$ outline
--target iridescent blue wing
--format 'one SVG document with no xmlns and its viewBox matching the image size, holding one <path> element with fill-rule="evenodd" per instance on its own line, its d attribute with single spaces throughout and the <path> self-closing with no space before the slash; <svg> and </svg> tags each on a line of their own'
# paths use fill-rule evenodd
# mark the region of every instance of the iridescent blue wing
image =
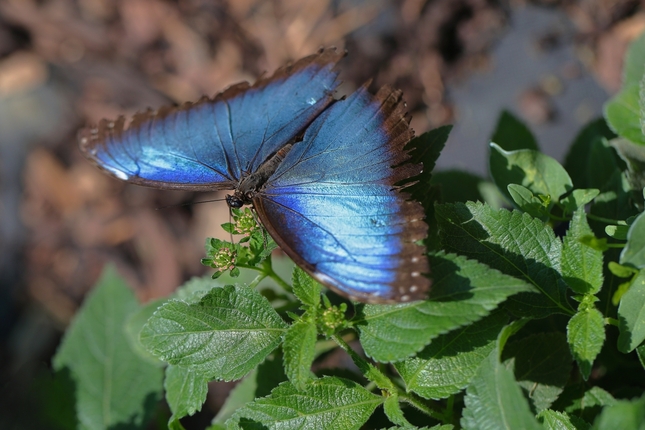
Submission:
<svg viewBox="0 0 645 430">
<path fill-rule="evenodd" d="M 272 236 L 286 253 L 320 282 L 342 294 L 359 301 L 375 303 L 400 302 L 425 298 L 431 280 L 421 274 L 429 271 L 424 247 L 414 243 L 427 235 L 427 229 L 421 204 L 408 200 L 409 196 L 395 187 L 394 183 L 420 173 L 420 165 L 398 165 L 408 158 L 403 148 L 413 134 L 404 115 L 400 92 L 385 87 L 374 97 L 363 87 L 345 100 L 336 102 L 318 117 L 307 130 L 302 141 L 293 147 L 253 202 L 261 220 Z"/>
<path fill-rule="evenodd" d="M 243 174 L 253 172 L 270 155 L 302 132 L 333 100 L 333 92 L 339 84 L 334 66 L 345 53 L 338 53 L 333 49 L 327 49 L 278 70 L 273 76 L 259 80 L 252 86 L 246 83 L 237 84 L 212 99 L 204 98 L 195 103 L 136 114 L 127 126 L 125 118 L 119 117 L 115 122 L 101 121 L 98 126 L 82 130 L 79 135 L 80 147 L 85 156 L 117 178 L 133 183 L 159 188 L 192 190 L 233 189 Z"/>
</svg>

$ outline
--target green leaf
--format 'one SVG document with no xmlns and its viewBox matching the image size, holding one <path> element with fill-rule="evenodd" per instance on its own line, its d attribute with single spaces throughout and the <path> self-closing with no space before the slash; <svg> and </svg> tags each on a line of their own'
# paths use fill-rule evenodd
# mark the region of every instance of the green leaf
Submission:
<svg viewBox="0 0 645 430">
<path fill-rule="evenodd" d="M 631 42 L 626 53 L 623 68 L 623 85 L 638 84 L 641 80 L 643 76 L 643 72 L 645 71 L 645 35 L 641 34 L 638 38 Z"/>
<path fill-rule="evenodd" d="M 632 189 L 639 191 L 633 194 L 634 197 L 639 199 L 639 203 L 643 203 L 642 193 L 641 192 L 645 186 L 645 145 L 637 144 L 625 139 L 617 138 L 610 141 L 610 145 L 615 149 L 619 157 L 624 161 L 627 168 L 627 175 Z"/>
<path fill-rule="evenodd" d="M 593 422 L 595 418 L 604 407 L 615 403 L 615 399 L 607 392 L 598 386 L 589 388 L 588 383 L 580 383 L 567 386 L 554 405 L 554 409 L 566 412 L 571 417 L 579 417 L 587 422 Z"/>
<path fill-rule="evenodd" d="M 538 145 L 536 140 L 532 133 L 525 124 L 505 109 L 499 119 L 494 134 L 489 141 L 494 142 L 500 147 L 507 151 L 519 150 L 520 149 L 539 150 Z"/>
<path fill-rule="evenodd" d="M 638 214 L 633 205 L 633 197 L 628 180 L 625 174 L 619 170 L 614 170 L 610 178 L 594 201 L 590 209 L 590 213 L 596 216 L 617 220 L 625 220 L 632 216 Z M 603 174 L 599 171 L 599 176 Z"/>
<path fill-rule="evenodd" d="M 640 144 L 645 144 L 645 137 L 642 132 L 640 120 L 639 91 L 639 83 L 624 85 L 620 92 L 617 94 L 606 103 L 604 109 L 604 115 L 609 125 L 616 134 L 633 142 Z"/>
<path fill-rule="evenodd" d="M 163 360 L 175 365 L 189 367 L 199 373 L 203 373 L 207 380 L 218 379 L 226 380 L 239 379 L 264 360 L 267 355 L 279 345 L 286 330 L 287 326 L 263 296 L 253 289 L 245 287 L 226 286 L 222 288 L 213 289 L 196 304 L 190 304 L 176 300 L 168 302 L 158 309 L 141 331 L 141 343 L 153 354 Z"/>
<path fill-rule="evenodd" d="M 373 394 L 354 382 L 344 379 L 332 377 L 324 377 L 313 381 L 302 391 L 298 390 L 289 382 L 283 383 L 274 389 L 268 397 L 260 398 L 238 410 L 226 423 L 228 429 L 246 428 L 278 428 L 283 430 L 308 428 L 325 429 L 359 429 L 366 422 L 377 406 L 383 403 L 383 398 Z"/>
<path fill-rule="evenodd" d="M 475 377 L 467 389 L 464 399 L 465 406 L 461 420 L 461 424 L 464 429 L 513 429 L 536 430 L 541 428 L 532 413 L 519 385 L 514 379 L 512 371 L 500 364 L 498 358 L 499 352 L 496 347 L 482 363 Z"/>
<path fill-rule="evenodd" d="M 572 367 L 572 358 L 569 351 L 569 347 L 562 333 L 539 333 L 508 344 L 504 350 L 503 355 L 504 360 L 510 360 L 514 367 L 514 374 L 519 384 L 524 389 L 535 408 L 538 412 L 548 408 L 558 397 L 569 379 Z"/>
<path fill-rule="evenodd" d="M 484 201 L 481 188 L 482 184 L 486 182 L 483 178 L 468 172 L 456 170 L 448 170 L 433 173 L 431 184 L 440 188 L 441 192 L 441 202 L 447 202 Z"/>
<path fill-rule="evenodd" d="M 599 195 L 600 191 L 597 189 L 574 189 L 573 192 L 559 202 L 564 206 L 564 209 L 568 212 L 573 212 L 579 208 L 584 206 L 589 203 L 595 198 Z"/>
<path fill-rule="evenodd" d="M 431 187 L 432 176 L 435 164 L 447 140 L 452 129 L 451 125 L 436 128 L 412 139 L 405 147 L 410 156 L 409 163 L 423 164 L 423 169 L 421 173 L 398 183 L 397 185 L 411 184 L 405 190 L 410 193 L 412 199 L 421 202 L 427 213 L 431 213 L 433 202 L 428 191 Z"/>
<path fill-rule="evenodd" d="M 313 308 L 317 308 L 320 303 L 321 288 L 319 284 L 308 275 L 305 271 L 298 267 L 295 266 L 292 277 L 292 291 L 301 302 L 306 305 Z"/>
<path fill-rule="evenodd" d="M 527 149 L 511 151 L 506 151 L 494 143 L 491 143 L 490 161 L 489 161 L 491 175 L 499 189 L 508 197 L 510 197 L 507 188 L 509 184 L 517 184 L 526 187 L 536 195 L 549 196 L 553 202 L 557 202 L 560 197 L 573 188 L 572 181 L 565 169 L 554 159 L 537 151 Z"/>
<path fill-rule="evenodd" d="M 603 315 L 595 308 L 592 306 L 581 306 L 581 308 L 570 320 L 567 326 L 567 339 L 573 356 L 577 362 L 581 373 L 585 381 L 588 380 L 591 370 L 594 361 L 600 352 L 605 341 L 605 331 Z"/>
<path fill-rule="evenodd" d="M 519 209 L 536 218 L 546 221 L 549 219 L 549 215 L 548 208 L 544 205 L 542 200 L 537 197 L 527 188 L 521 185 L 513 184 L 509 184 L 507 189 L 511 197 Z"/>
<path fill-rule="evenodd" d="M 287 331 L 284 341 L 283 346 L 285 370 L 287 376 L 296 389 L 303 390 L 312 378 L 311 366 L 315 356 L 315 347 L 317 336 L 316 321 L 300 320 L 292 324 Z"/>
<path fill-rule="evenodd" d="M 166 400 L 172 413 L 169 424 L 176 421 L 186 416 L 192 415 L 201 410 L 202 405 L 206 401 L 206 397 L 208 392 L 208 381 L 201 375 L 188 368 L 170 365 L 166 368 L 164 386 L 166 393 Z"/>
<path fill-rule="evenodd" d="M 228 277 L 226 274 L 214 281 L 210 276 L 198 277 L 193 277 L 178 288 L 166 301 L 170 300 L 172 298 L 180 300 L 191 304 L 199 302 L 208 292 L 214 288 L 218 288 L 223 286 Z M 244 279 L 239 279 L 241 283 Z"/>
<path fill-rule="evenodd" d="M 645 340 L 645 270 L 641 270 L 638 275 L 633 281 L 628 291 L 622 296 L 618 310 L 619 326 L 620 333 L 618 340 L 618 349 L 625 353 L 630 352 Z"/>
<path fill-rule="evenodd" d="M 574 212 L 568 231 L 563 241 L 562 262 L 562 274 L 564 279 L 572 290 L 579 294 L 589 293 L 594 294 L 598 292 L 602 286 L 603 282 L 603 256 L 602 252 L 586 245 L 581 242 L 582 237 L 593 235 L 593 232 L 589 226 L 586 219 L 586 215 L 583 206 Z"/>
<path fill-rule="evenodd" d="M 540 221 L 518 211 L 494 210 L 484 204 L 474 203 L 437 205 L 436 214 L 440 227 L 440 238 L 447 251 L 455 252 L 477 260 L 503 273 L 523 280 L 533 285 L 541 294 L 529 293 L 516 295 L 509 300 L 510 309 L 519 316 L 544 317 L 553 313 L 574 314 L 573 310 L 567 301 L 566 284 L 559 273 L 562 250 L 562 243 L 555 235 L 552 229 Z"/>
<path fill-rule="evenodd" d="M 589 181 L 589 176 L 598 173 L 591 167 L 591 154 L 593 146 L 600 143 L 605 139 L 609 140 L 617 136 L 610 130 L 603 117 L 591 122 L 581 130 L 576 137 L 565 158 L 564 166 L 571 178 L 575 188 L 582 189 L 593 187 Z"/>
<path fill-rule="evenodd" d="M 399 398 L 397 394 L 392 394 L 385 399 L 384 406 L 384 411 L 389 420 L 401 428 L 417 428 L 413 426 L 406 420 L 400 407 Z"/>
<path fill-rule="evenodd" d="M 604 408 L 600 415 L 594 422 L 593 429 L 603 430 L 608 429 L 633 430 L 641 430 L 645 429 L 645 396 L 639 399 L 631 400 L 617 400 L 614 404 Z"/>
<path fill-rule="evenodd" d="M 162 369 L 139 356 L 132 348 L 125 332 L 124 323 L 132 313 L 138 309 L 138 303 L 132 292 L 112 267 L 107 267 L 94 290 L 90 293 L 71 324 L 53 361 L 54 368 L 58 371 L 69 371 L 76 388 L 76 407 L 79 424 L 85 429 L 102 429 L 127 425 L 133 429 L 146 427 L 162 391 Z"/>
<path fill-rule="evenodd" d="M 645 344 L 640 344 L 635 350 L 639 359 L 639 361 L 641 365 L 641 367 L 645 368 Z"/>
<path fill-rule="evenodd" d="M 414 357 L 394 364 L 405 383 L 408 391 L 412 391 L 425 398 L 432 399 L 446 398 L 457 393 L 467 386 L 475 375 L 481 362 L 486 359 L 495 346 L 498 334 L 509 319 L 504 312 L 497 312 L 474 324 L 440 336 Z"/>
<path fill-rule="evenodd" d="M 212 422 L 222 424 L 227 420 L 239 409 L 248 403 L 259 397 L 267 396 L 278 384 L 287 380 L 281 359 L 270 356 L 250 373 L 239 383 L 231 391 L 224 404 L 220 409 Z"/>
<path fill-rule="evenodd" d="M 139 339 L 139 335 L 143 327 L 147 321 L 153 314 L 159 306 L 160 306 L 167 301 L 164 299 L 158 299 L 147 303 L 132 313 L 125 323 L 125 331 L 128 336 L 128 340 L 134 351 L 142 358 L 148 360 L 151 364 L 160 366 L 164 364 L 144 348 Z"/>
<path fill-rule="evenodd" d="M 645 213 L 641 213 L 631 225 L 627 235 L 627 242 L 620 256 L 620 264 L 624 264 L 631 265 L 636 268 L 641 269 L 645 268 Z"/>
<path fill-rule="evenodd" d="M 530 291 L 530 286 L 521 280 L 507 276 L 476 262 L 463 257 L 441 254 L 430 256 L 430 262 L 434 282 L 430 300 L 394 305 L 365 305 L 358 308 L 355 326 L 360 332 L 360 340 L 366 354 L 380 362 L 391 362 L 401 360 L 420 350 L 434 338 L 442 334 L 478 320 L 487 315 L 509 296 L 521 292 Z"/>
<path fill-rule="evenodd" d="M 604 139 L 598 139 L 592 143 L 588 156 L 589 158 L 589 165 L 587 173 L 587 183 L 590 185 L 586 188 L 596 188 L 603 192 L 608 189 L 608 185 L 619 169 L 618 158 L 614 150 L 610 145 L 608 140 Z"/>
<path fill-rule="evenodd" d="M 627 241 L 627 235 L 629 230 L 629 226 L 625 225 L 606 225 L 605 228 L 605 233 L 609 236 L 617 240 L 622 241 Z"/>
<path fill-rule="evenodd" d="M 634 268 L 630 266 L 621 265 L 611 260 L 608 264 L 608 268 L 611 273 L 616 276 L 620 278 L 631 278 L 639 273 L 639 270 Z"/>
<path fill-rule="evenodd" d="M 544 430 L 585 430 L 590 429 L 591 425 L 581 420 L 571 417 L 567 414 L 559 411 L 549 410 L 544 410 L 538 414 L 538 418 L 542 421 Z"/>
</svg>

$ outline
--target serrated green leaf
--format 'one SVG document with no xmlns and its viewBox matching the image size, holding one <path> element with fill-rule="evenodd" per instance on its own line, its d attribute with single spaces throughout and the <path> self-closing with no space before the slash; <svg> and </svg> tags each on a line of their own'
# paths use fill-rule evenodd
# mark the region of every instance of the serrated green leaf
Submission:
<svg viewBox="0 0 645 430">
<path fill-rule="evenodd" d="M 577 362 L 581 373 L 585 381 L 588 380 L 591 370 L 594 361 L 604 345 L 605 337 L 604 319 L 601 313 L 593 307 L 583 307 L 570 320 L 567 326 L 567 339 L 573 356 Z"/>
<path fill-rule="evenodd" d="M 604 107 L 604 115 L 609 125 L 618 135 L 638 144 L 645 144 L 645 137 L 642 131 L 640 121 L 639 90 L 639 83 L 624 85 L 620 92 L 608 101 Z"/>
<path fill-rule="evenodd" d="M 226 423 L 228 429 L 238 429 L 257 428 L 261 425 L 269 429 L 279 429 L 283 430 L 308 428 L 317 429 L 358 429 L 366 422 L 377 406 L 383 403 L 383 398 L 373 394 L 354 382 L 344 379 L 332 377 L 325 377 L 312 381 L 303 392 L 298 390 L 289 382 L 283 383 L 273 390 L 270 396 L 258 399 L 238 410 Z"/>
<path fill-rule="evenodd" d="M 592 429 L 602 430 L 609 429 L 632 430 L 645 430 L 645 396 L 639 399 L 631 400 L 618 400 L 614 404 L 603 409 L 601 413 L 594 422 Z"/>
<path fill-rule="evenodd" d="M 542 421 L 544 430 L 585 430 L 590 429 L 591 425 L 581 420 L 572 419 L 569 415 L 563 412 L 551 410 L 544 410 L 538 414 L 538 418 Z"/>
<path fill-rule="evenodd" d="M 536 140 L 529 128 L 520 120 L 505 109 L 501 114 L 492 137 L 490 141 L 497 144 L 506 151 L 510 151 L 522 149 L 539 150 L 538 145 Z"/>
<path fill-rule="evenodd" d="M 560 333 L 539 333 L 508 344 L 503 352 L 503 360 L 512 360 L 514 368 L 514 374 L 517 381 L 524 389 L 535 408 L 538 412 L 548 408 L 558 398 L 569 378 L 572 367 L 572 358 L 564 335 Z"/>
<path fill-rule="evenodd" d="M 600 191 L 597 189 L 576 189 L 565 198 L 560 201 L 564 208 L 568 212 L 573 212 L 579 208 L 584 206 L 592 201 L 592 200 L 599 195 Z"/>
<path fill-rule="evenodd" d="M 318 283 L 299 267 L 295 267 L 292 276 L 292 291 L 300 301 L 304 304 L 314 308 L 318 307 L 320 303 L 321 287 Z"/>
<path fill-rule="evenodd" d="M 554 159 L 537 151 L 527 149 L 511 151 L 506 151 L 494 143 L 490 143 L 491 148 L 489 165 L 492 178 L 502 193 L 510 197 L 507 188 L 509 184 L 517 184 L 526 187 L 535 195 L 550 196 L 552 202 L 557 202 L 560 196 L 573 189 L 572 181 L 565 169 Z"/>
<path fill-rule="evenodd" d="M 246 404 L 257 398 L 266 396 L 270 394 L 271 390 L 281 383 L 288 379 L 284 373 L 282 359 L 270 356 L 258 366 L 233 388 L 223 405 L 213 420 L 213 423 L 224 424 L 235 412 Z"/>
<path fill-rule="evenodd" d="M 573 310 L 567 301 L 566 284 L 559 273 L 562 248 L 562 243 L 555 235 L 552 229 L 540 221 L 518 211 L 494 210 L 482 203 L 463 203 L 437 205 L 436 214 L 440 227 L 440 237 L 445 249 L 475 259 L 503 273 L 523 280 L 535 286 L 542 294 L 529 293 L 516 295 L 509 300 L 508 304 L 510 309 L 519 316 L 544 317 L 553 313 L 574 314 Z"/>
<path fill-rule="evenodd" d="M 532 413 L 519 385 L 514 379 L 512 371 L 499 363 L 498 358 L 499 353 L 496 347 L 482 363 L 475 377 L 467 388 L 464 400 L 465 406 L 461 420 L 461 424 L 464 429 L 490 430 L 511 429 L 537 430 L 541 428 Z"/>
<path fill-rule="evenodd" d="M 284 341 L 283 346 L 285 370 L 287 376 L 296 389 L 304 390 L 307 384 L 312 378 L 311 366 L 315 355 L 315 346 L 317 337 L 317 333 L 315 321 L 310 321 L 300 320 L 291 325 L 287 331 Z"/>
<path fill-rule="evenodd" d="M 536 218 L 546 221 L 549 217 L 549 213 L 547 207 L 545 207 L 542 201 L 537 197 L 527 188 L 521 185 L 515 184 L 509 184 L 507 189 L 511 197 L 516 204 L 518 208 Z"/>
<path fill-rule="evenodd" d="M 253 289 L 245 287 L 226 286 L 222 288 L 213 289 L 196 304 L 190 304 L 176 300 L 168 302 L 158 309 L 141 331 L 141 342 L 151 353 L 163 360 L 179 366 L 189 367 L 197 373 L 203 373 L 206 380 L 219 379 L 226 380 L 239 379 L 264 360 L 267 355 L 279 345 L 286 330 L 287 326 L 263 296 Z"/>
<path fill-rule="evenodd" d="M 618 340 L 618 349 L 625 353 L 630 352 L 645 340 L 645 270 L 641 270 L 638 275 L 633 281 L 628 291 L 622 296 L 618 310 L 619 324 L 619 328 L 620 332 Z"/>
<path fill-rule="evenodd" d="M 397 393 L 397 388 L 393 381 L 373 364 L 354 351 L 343 339 L 335 335 L 331 337 L 342 349 L 346 351 L 365 378 L 369 381 L 374 383 L 378 389 L 391 393 Z"/>
<path fill-rule="evenodd" d="M 596 144 L 600 143 L 605 139 L 611 139 L 616 136 L 608 127 L 603 117 L 592 121 L 579 132 L 569 150 L 565 158 L 564 166 L 571 178 L 575 188 L 582 189 L 594 187 L 589 183 L 589 176 L 598 173 L 591 167 L 591 157 L 592 147 Z"/>
<path fill-rule="evenodd" d="M 430 296 L 431 300 L 395 305 L 365 305 L 358 308 L 355 327 L 360 331 L 361 343 L 366 354 L 380 362 L 389 362 L 401 360 L 420 350 L 434 338 L 442 334 L 478 320 L 487 315 L 511 295 L 530 290 L 530 285 L 519 279 L 506 276 L 475 261 L 458 256 L 440 253 L 429 257 L 434 283 Z"/>
<path fill-rule="evenodd" d="M 409 428 L 417 428 L 406 420 L 400 407 L 399 399 L 397 394 L 393 394 L 386 398 L 384 405 L 384 411 L 386 415 L 391 422 L 404 429 Z"/>
<path fill-rule="evenodd" d="M 446 398 L 459 392 L 469 384 L 481 363 L 489 354 L 495 346 L 499 332 L 507 322 L 508 318 L 504 312 L 497 312 L 467 327 L 441 335 L 414 357 L 394 364 L 397 370 L 405 382 L 407 391 L 412 391 L 425 398 L 432 399 Z"/>
<path fill-rule="evenodd" d="M 133 351 L 125 332 L 124 323 L 130 315 L 138 309 L 139 305 L 134 295 L 112 267 L 107 267 L 94 290 L 90 293 L 71 324 L 53 361 L 54 368 L 58 371 L 68 371 L 75 386 L 77 417 L 80 425 L 87 429 L 102 429 L 127 424 L 133 429 L 146 427 L 162 391 L 162 369 L 152 365 Z"/>
<path fill-rule="evenodd" d="M 172 413 L 169 423 L 176 421 L 186 416 L 190 416 L 201 410 L 202 405 L 206 401 L 206 397 L 208 392 L 208 381 L 201 375 L 188 368 L 170 365 L 166 368 L 164 386 L 166 393 L 166 400 Z"/>
<path fill-rule="evenodd" d="M 603 282 L 603 256 L 602 252 L 586 245 L 581 242 L 581 238 L 594 234 L 587 222 L 584 208 L 581 207 L 574 212 L 568 231 L 563 241 L 562 262 L 562 274 L 564 279 L 572 290 L 579 294 L 594 294 L 598 292 L 602 286 Z"/>
<path fill-rule="evenodd" d="M 645 268 L 645 213 L 641 213 L 630 226 L 627 236 L 627 242 L 620 256 L 620 264 L 627 264 L 639 269 Z"/>
</svg>

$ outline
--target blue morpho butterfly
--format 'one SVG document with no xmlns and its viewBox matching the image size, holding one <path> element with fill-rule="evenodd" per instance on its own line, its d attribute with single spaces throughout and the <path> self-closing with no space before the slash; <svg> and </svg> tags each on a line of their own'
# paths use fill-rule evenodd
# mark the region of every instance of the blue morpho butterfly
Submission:
<svg viewBox="0 0 645 430">
<path fill-rule="evenodd" d="M 332 95 L 340 83 L 334 67 L 344 54 L 328 48 L 280 69 L 272 76 L 259 79 L 253 86 L 245 82 L 234 85 L 212 98 L 205 97 L 196 102 L 135 114 L 127 126 L 123 115 L 114 122 L 103 120 L 96 127 L 83 129 L 79 135 L 80 147 L 84 155 L 116 178 L 132 183 L 157 188 L 195 191 L 234 190 L 226 199 L 230 207 L 252 204 L 265 228 L 287 255 L 322 284 L 353 300 L 370 303 L 392 303 L 424 299 L 431 281 L 421 274 L 430 271 L 423 247 L 415 243 L 427 234 L 422 207 L 394 184 L 421 172 L 421 166 L 401 163 L 410 158 L 402 148 L 414 136 L 406 118 L 400 91 L 384 86 L 375 96 L 369 93 L 365 85 L 345 99 L 335 100 Z"/>
</svg>

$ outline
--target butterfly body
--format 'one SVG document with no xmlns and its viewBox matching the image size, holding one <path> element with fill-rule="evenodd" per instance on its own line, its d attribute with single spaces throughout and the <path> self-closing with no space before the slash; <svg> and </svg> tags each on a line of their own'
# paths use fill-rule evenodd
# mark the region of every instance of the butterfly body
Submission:
<svg viewBox="0 0 645 430">
<path fill-rule="evenodd" d="M 239 84 L 210 99 L 205 98 L 196 103 L 135 115 L 126 130 L 123 117 L 113 123 L 101 121 L 97 127 L 83 130 L 80 135 L 81 149 L 88 158 L 117 178 L 133 183 L 161 188 L 199 191 L 228 189 L 234 192 L 226 198 L 230 207 L 252 204 L 261 222 L 287 255 L 323 284 L 354 300 L 373 303 L 401 302 L 424 298 L 431 281 L 423 275 L 429 271 L 424 248 L 416 243 L 425 237 L 427 231 L 422 207 L 395 184 L 420 172 L 420 166 L 402 163 L 409 157 L 403 148 L 413 135 L 408 125 L 400 92 L 385 86 L 374 96 L 364 86 L 343 100 L 333 100 L 333 93 L 339 84 L 334 66 L 343 55 L 331 50 L 325 50 L 277 71 L 272 77 L 259 80 L 253 85 Z"/>
</svg>

